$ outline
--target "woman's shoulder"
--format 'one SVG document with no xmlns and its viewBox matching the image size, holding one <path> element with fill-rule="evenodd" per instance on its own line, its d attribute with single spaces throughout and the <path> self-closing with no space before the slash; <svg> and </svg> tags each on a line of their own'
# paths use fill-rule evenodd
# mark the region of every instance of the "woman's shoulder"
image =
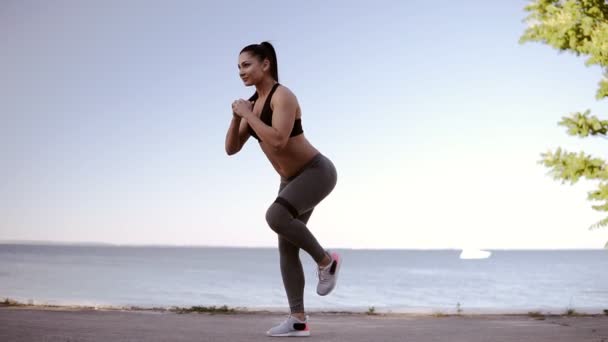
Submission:
<svg viewBox="0 0 608 342">
<path fill-rule="evenodd" d="M 297 98 L 291 89 L 290 89 L 286 86 L 282 84 L 278 84 L 280 85 L 276 88 L 273 98 L 277 97 L 284 100 L 296 100 L 297 102 Z"/>
<path fill-rule="evenodd" d="M 271 108 L 273 111 L 277 104 L 291 108 L 299 108 L 299 104 L 297 99 L 295 95 L 289 88 L 284 86 L 281 83 L 275 90 L 270 102 Z"/>
</svg>

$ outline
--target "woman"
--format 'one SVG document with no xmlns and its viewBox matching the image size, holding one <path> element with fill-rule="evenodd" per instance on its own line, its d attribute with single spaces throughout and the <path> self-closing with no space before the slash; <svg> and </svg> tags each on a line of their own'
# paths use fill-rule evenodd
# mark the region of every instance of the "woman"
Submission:
<svg viewBox="0 0 608 342">
<path fill-rule="evenodd" d="M 269 336 L 309 336 L 308 316 L 304 312 L 303 296 L 305 281 L 301 262 L 299 256 L 299 248 L 304 249 L 317 262 L 319 281 L 317 287 L 317 293 L 322 296 L 329 294 L 335 287 L 342 261 L 341 254 L 323 249 L 306 225 L 316 205 L 330 193 L 336 185 L 337 177 L 336 169 L 331 161 L 317 150 L 304 136 L 301 121 L 301 111 L 296 96 L 286 87 L 279 83 L 276 53 L 272 45 L 267 42 L 247 46 L 240 51 L 238 66 L 240 76 L 246 86 L 255 85 L 256 91 L 249 101 L 240 98 L 232 103 L 233 116 L 226 137 L 225 147 L 228 155 L 232 155 L 240 151 L 250 135 L 257 139 L 261 148 L 280 177 L 280 183 L 278 197 L 269 207 L 266 213 L 267 224 L 278 234 L 281 273 L 289 304 L 291 313 L 285 321 L 267 331 Z"/>
</svg>

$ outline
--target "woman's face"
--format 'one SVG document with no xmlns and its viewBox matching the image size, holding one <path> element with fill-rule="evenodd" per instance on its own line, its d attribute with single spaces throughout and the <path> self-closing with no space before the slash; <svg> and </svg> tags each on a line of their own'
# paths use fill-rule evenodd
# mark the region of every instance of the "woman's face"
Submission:
<svg viewBox="0 0 608 342">
<path fill-rule="evenodd" d="M 246 86 L 254 85 L 261 81 L 264 77 L 265 70 L 269 69 L 268 68 L 268 61 L 264 59 L 264 63 L 261 63 L 257 57 L 253 55 L 248 52 L 244 52 L 239 55 L 238 67 L 240 79 L 241 78 Z"/>
</svg>

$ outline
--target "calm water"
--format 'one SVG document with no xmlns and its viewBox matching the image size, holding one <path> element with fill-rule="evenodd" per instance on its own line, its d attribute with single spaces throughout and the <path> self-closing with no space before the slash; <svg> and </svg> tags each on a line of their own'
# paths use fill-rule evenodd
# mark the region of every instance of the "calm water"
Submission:
<svg viewBox="0 0 608 342">
<path fill-rule="evenodd" d="M 365 311 L 373 305 L 378 312 L 455 312 L 458 305 L 465 312 L 525 312 L 532 310 L 563 312 L 570 307 L 582 312 L 600 312 L 608 306 L 608 250 L 493 250 L 490 259 L 472 260 L 459 259 L 460 250 L 338 250 L 343 254 L 344 262 L 337 288 L 329 296 L 321 297 L 316 294 L 315 264 L 307 252 L 300 253 L 306 276 L 305 303 L 306 310 L 338 310 Z M 0 299 L 8 298 L 38 304 L 63 304 L 159 307 L 208 305 L 289 310 L 281 278 L 277 249 L 268 248 L 161 247 L 34 245 L 0 244 Z"/>
</svg>

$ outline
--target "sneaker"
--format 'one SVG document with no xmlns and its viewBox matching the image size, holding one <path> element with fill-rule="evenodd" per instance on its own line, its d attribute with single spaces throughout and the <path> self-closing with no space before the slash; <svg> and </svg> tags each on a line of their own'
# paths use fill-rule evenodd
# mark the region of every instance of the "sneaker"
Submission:
<svg viewBox="0 0 608 342">
<path fill-rule="evenodd" d="M 342 263 L 342 259 L 341 255 L 336 252 L 331 252 L 327 251 L 331 258 L 331 262 L 324 268 L 318 266 L 318 273 L 319 281 L 317 287 L 317 293 L 322 296 L 324 296 L 328 294 L 335 288 L 338 276 L 339 271 Z"/>
<path fill-rule="evenodd" d="M 308 315 L 306 315 L 306 320 L 302 321 L 290 315 L 287 319 L 280 324 L 272 328 L 265 333 L 269 336 L 282 337 L 291 337 L 289 336 L 301 337 L 310 336 L 310 330 L 308 324 Z"/>
</svg>

